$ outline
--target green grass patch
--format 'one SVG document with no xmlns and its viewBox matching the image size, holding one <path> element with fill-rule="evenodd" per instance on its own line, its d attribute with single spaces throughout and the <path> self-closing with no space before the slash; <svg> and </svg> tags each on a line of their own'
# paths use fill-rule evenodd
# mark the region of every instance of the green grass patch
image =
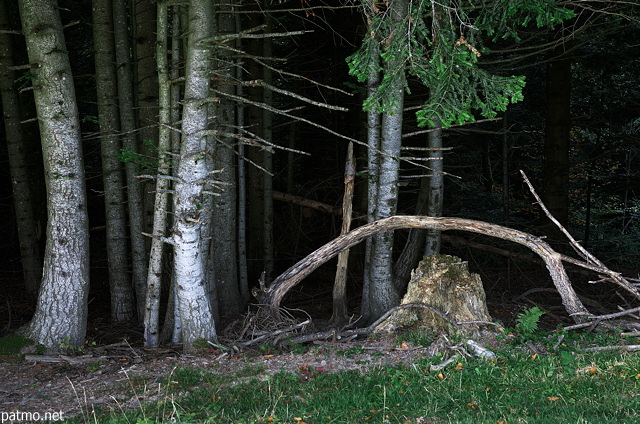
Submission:
<svg viewBox="0 0 640 424">
<path fill-rule="evenodd" d="M 90 422 L 121 423 L 173 422 L 224 423 L 422 423 L 635 423 L 640 422 L 640 355 L 633 353 L 579 354 L 565 350 L 547 355 L 530 355 L 512 349 L 501 353 L 497 361 L 463 359 L 440 371 L 430 371 L 430 365 L 440 363 L 443 358 L 427 358 L 410 366 L 377 368 L 364 373 L 357 371 L 330 373 L 304 366 L 296 373 L 281 372 L 272 376 L 256 375 L 261 369 L 249 368 L 234 376 L 218 376 L 200 370 L 178 369 L 166 380 L 166 395 L 163 401 L 140 410 L 107 417 L 93 417 Z"/>
</svg>

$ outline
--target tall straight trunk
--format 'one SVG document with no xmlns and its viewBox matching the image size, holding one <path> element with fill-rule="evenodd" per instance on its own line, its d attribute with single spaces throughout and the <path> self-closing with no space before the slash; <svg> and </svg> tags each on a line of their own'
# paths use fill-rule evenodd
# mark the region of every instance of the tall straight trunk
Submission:
<svg viewBox="0 0 640 424">
<path fill-rule="evenodd" d="M 567 226 L 569 214 L 569 159 L 571 120 L 570 111 L 571 89 L 571 62 L 567 59 L 561 59 L 549 63 L 547 70 L 547 109 L 545 133 L 543 177 L 543 200 L 551 213 L 563 226 Z M 565 239 L 557 227 L 547 221 L 546 232 L 553 244 Z M 560 55 L 559 51 L 553 55 Z"/>
<path fill-rule="evenodd" d="M 247 243 L 247 177 L 245 157 L 245 147 L 244 143 L 238 143 L 237 151 L 238 153 L 238 169 L 237 173 L 238 183 L 238 212 L 237 216 L 238 224 L 238 276 L 240 296 L 243 304 L 248 304 L 250 297 L 248 274 L 247 253 L 248 248 Z M 241 132 L 245 125 L 245 104 L 238 103 L 236 106 L 237 122 L 237 126 Z M 235 77 L 240 83 L 243 79 L 243 73 L 241 65 L 241 59 L 237 58 L 235 64 Z M 242 28 L 240 15 L 236 13 L 234 21 L 235 23 L 235 32 L 239 34 Z M 242 84 L 236 84 L 236 95 L 241 98 L 244 98 L 244 90 Z M 235 46 L 238 51 L 242 51 L 242 40 L 239 36 Z M 240 8 L 236 7 L 236 11 Z"/>
<path fill-rule="evenodd" d="M 246 171 L 247 204 L 251 206 L 247 210 L 247 272 L 249 280 L 255 282 L 265 269 L 264 246 L 264 201 L 265 197 L 263 180 L 265 173 L 257 167 L 250 165 Z M 263 122 L 262 109 L 251 105 L 245 107 L 246 129 L 252 133 L 261 136 L 263 132 Z M 243 26 L 247 28 L 253 28 L 264 24 L 264 15 L 261 11 L 261 2 L 255 2 L 247 15 L 243 15 Z M 247 60 L 242 67 L 246 74 L 243 79 L 250 80 L 263 80 L 263 66 L 253 60 Z M 250 57 L 263 57 L 264 44 L 262 40 L 249 38 L 244 43 L 244 49 Z M 247 145 L 245 149 L 245 154 L 248 160 L 261 166 L 263 165 L 264 156 L 261 147 Z M 248 87 L 244 90 L 244 95 L 251 100 L 257 102 L 264 102 L 263 87 Z"/>
<path fill-rule="evenodd" d="M 381 148 L 380 139 L 380 128 L 381 116 L 377 109 L 375 108 L 367 112 L 367 172 L 368 176 L 367 185 L 367 222 L 377 221 L 378 185 L 378 177 L 380 174 L 380 154 Z M 367 239 L 365 250 L 365 269 L 363 281 L 363 290 L 361 310 L 361 315 L 365 317 L 369 316 L 369 296 L 370 278 L 369 265 L 371 262 L 371 258 L 373 246 L 373 239 Z M 370 50 L 370 57 L 375 60 L 375 65 L 371 68 L 367 83 L 367 93 L 368 97 L 372 97 L 376 92 L 380 83 L 380 72 L 378 71 L 379 55 L 379 47 L 377 43 L 372 43 Z"/>
<path fill-rule="evenodd" d="M 118 105 L 117 104 L 117 84 L 116 79 L 111 4 L 110 0 L 93 0 L 93 20 L 96 82 L 98 110 L 99 117 L 106 221 L 106 236 L 111 302 L 111 317 L 114 322 L 122 322 L 134 319 L 135 315 L 134 297 L 129 274 L 129 261 L 123 174 L 121 164 L 118 157 L 120 150 Z"/>
<path fill-rule="evenodd" d="M 267 172 L 263 177 L 263 200 L 264 204 L 263 227 L 263 233 L 264 249 L 263 253 L 265 282 L 269 282 L 273 279 L 274 263 L 274 251 L 273 228 L 274 221 L 273 200 L 273 179 L 272 175 L 273 165 L 273 155 L 269 149 L 263 149 L 264 160 L 263 163 L 264 168 Z M 272 132 L 272 112 L 265 109 L 262 110 L 262 138 L 272 144 L 273 133 Z M 272 39 L 268 37 L 263 40 L 263 55 L 268 58 L 272 56 Z M 263 79 L 266 85 L 273 85 L 272 70 L 265 67 L 263 71 Z M 270 89 L 265 89 L 263 93 L 263 100 L 264 104 L 271 106 L 273 102 L 273 94 Z M 265 16 L 265 31 L 271 32 L 273 27 L 273 19 L 268 12 Z M 269 7 L 270 3 L 265 1 L 265 8 Z"/>
<path fill-rule="evenodd" d="M 222 184 L 222 191 L 216 196 L 213 208 L 212 233 L 215 242 L 211 243 L 210 262 L 210 270 L 218 301 L 218 311 L 221 316 L 233 316 L 239 314 L 244 307 L 240 294 L 238 282 L 237 211 L 237 172 L 235 152 L 235 139 L 219 134 L 215 139 L 215 155 L 214 168 L 222 171 L 216 177 Z M 234 78 L 235 74 L 233 57 L 227 49 L 218 49 L 217 54 L 217 63 L 215 67 L 219 83 L 218 90 L 225 93 L 235 94 Z M 236 132 L 236 107 L 233 101 L 223 96 L 216 106 L 215 125 L 222 133 Z M 227 35 L 235 33 L 235 21 L 231 5 L 220 5 L 217 11 L 217 35 Z"/>
<path fill-rule="evenodd" d="M 156 182 L 154 213 L 151 247 L 148 271 L 144 323 L 145 330 L 144 334 L 145 346 L 150 347 L 157 347 L 159 343 L 159 321 L 161 289 L 163 270 L 163 258 L 168 216 L 168 191 L 170 187 L 170 182 L 168 178 L 170 171 L 171 133 L 169 129 L 171 117 L 171 82 L 169 78 L 168 47 L 168 7 L 166 3 L 159 3 L 158 8 L 156 55 L 157 59 L 159 90 L 159 114 L 158 119 L 160 123 L 158 145 L 158 176 Z"/>
<path fill-rule="evenodd" d="M 0 33 L 0 91 L 7 144 L 7 149 L 18 235 L 25 288 L 29 299 L 35 301 L 38 295 L 42 273 L 42 265 L 37 230 L 38 226 L 35 217 L 33 203 L 34 199 L 30 183 L 28 161 L 29 152 L 24 139 L 21 124 L 21 112 L 19 96 L 13 85 L 15 78 L 14 71 L 10 69 L 13 65 L 12 55 L 13 53 L 11 36 L 5 33 Z M 5 6 L 5 2 L 0 2 L 0 30 L 10 30 L 8 12 Z"/>
<path fill-rule="evenodd" d="M 432 217 L 441 217 L 443 210 L 444 186 L 444 169 L 442 135 L 442 127 L 439 121 L 435 119 L 436 125 L 433 131 L 429 132 L 428 136 L 429 152 L 429 165 L 430 171 L 426 215 Z M 425 256 L 432 256 L 440 252 L 441 242 L 441 232 L 436 230 L 427 230 L 425 244 Z"/>
<path fill-rule="evenodd" d="M 132 0 L 132 7 L 133 23 L 131 27 L 134 32 L 132 39 L 136 42 L 133 44 L 136 94 L 135 101 L 137 114 L 138 136 L 142 143 L 140 147 L 143 155 L 150 159 L 157 159 L 157 153 L 160 148 L 159 143 L 158 111 L 159 89 L 156 57 L 157 5 L 155 0 Z M 155 198 L 154 194 L 155 182 L 146 179 L 143 183 L 143 190 L 144 216 L 143 227 L 146 232 L 151 232 L 155 221 L 154 214 Z M 150 249 L 150 239 L 146 238 L 146 251 Z"/>
<path fill-rule="evenodd" d="M 113 0 L 114 35 L 116 48 L 116 63 L 118 87 L 118 93 L 123 149 L 133 153 L 138 153 L 138 145 L 135 131 L 136 127 L 134 108 L 133 85 L 131 59 L 131 48 L 129 40 L 129 30 L 127 0 Z M 132 279 L 136 297 L 136 303 L 139 319 L 144 312 L 146 295 L 147 261 L 146 248 L 143 234 L 143 182 L 136 177 L 136 163 L 129 161 L 125 166 L 130 234 L 132 269 Z"/>
<path fill-rule="evenodd" d="M 52 350 L 60 350 L 62 344 L 81 346 L 85 341 L 87 316 L 87 300 L 89 285 L 89 257 L 88 224 L 84 169 L 79 119 L 72 74 L 57 3 L 53 0 L 20 0 L 18 4 L 30 62 L 35 101 L 39 123 L 47 188 L 47 238 L 43 271 L 43 277 L 36 310 L 28 331 L 28 337 Z"/>
<path fill-rule="evenodd" d="M 394 284 L 400 295 L 405 293 L 412 272 L 417 266 L 424 255 L 424 251 L 426 236 L 426 230 L 411 228 L 403 249 L 395 263 L 394 268 Z M 424 175 L 421 179 L 416 208 L 416 215 L 425 215 L 427 208 L 427 201 L 429 193 L 429 177 Z"/>
<path fill-rule="evenodd" d="M 399 169 L 399 161 L 401 148 L 405 78 L 404 69 L 397 61 L 402 59 L 397 58 L 386 65 L 386 73 L 396 73 L 390 83 L 389 95 L 393 100 L 393 105 L 383 113 L 381 124 L 381 149 L 384 154 L 380 156 L 379 174 L 377 176 L 377 203 L 376 216 L 378 219 L 395 215 L 397 208 Z M 375 320 L 399 302 L 399 296 L 393 282 L 393 244 L 394 238 L 393 231 L 373 236 L 370 257 L 369 268 L 368 295 L 369 321 Z M 404 0 L 396 0 L 390 4 L 389 13 L 396 25 L 397 36 L 404 36 L 408 11 L 408 3 Z"/>
<path fill-rule="evenodd" d="M 203 214 L 202 206 L 206 203 L 205 197 L 211 189 L 209 185 L 213 170 L 208 168 L 210 160 L 203 160 L 207 153 L 207 144 L 208 110 L 206 102 L 209 96 L 211 59 L 211 53 L 203 41 L 210 36 L 210 29 L 213 24 L 213 11 L 212 2 L 208 0 L 190 0 L 189 5 L 189 18 L 188 45 L 186 61 L 185 88 L 182 125 L 182 140 L 174 198 L 175 211 L 174 236 L 174 252 L 177 299 L 182 328 L 184 350 L 191 350 L 196 339 L 213 340 L 217 337 L 210 303 L 206 291 L 206 254 L 202 235 L 208 233 L 207 229 L 208 223 L 202 220 Z"/>
</svg>

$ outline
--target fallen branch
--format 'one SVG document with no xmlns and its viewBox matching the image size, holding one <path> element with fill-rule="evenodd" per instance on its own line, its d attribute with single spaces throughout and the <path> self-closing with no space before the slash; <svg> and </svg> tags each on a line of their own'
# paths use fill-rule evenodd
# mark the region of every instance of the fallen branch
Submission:
<svg viewBox="0 0 640 424">
<path fill-rule="evenodd" d="M 594 352 L 617 351 L 640 351 L 640 345 L 621 345 L 619 346 L 600 346 L 585 348 L 584 351 L 589 352 Z"/>
<path fill-rule="evenodd" d="M 460 230 L 483 234 L 518 243 L 529 248 L 542 258 L 561 297 L 565 308 L 575 322 L 580 323 L 585 322 L 587 318 L 592 315 L 581 302 L 572 287 L 561 261 L 561 255 L 553 250 L 548 244 L 541 239 L 530 234 L 509 228 L 480 221 L 458 218 L 413 216 L 392 216 L 362 226 L 329 242 L 294 265 L 274 280 L 267 290 L 263 299 L 267 306 L 268 313 L 276 319 L 279 315 L 279 306 L 286 293 L 317 268 L 344 250 L 352 247 L 371 236 L 388 231 L 410 228 L 419 228 L 443 231 L 454 230 Z"/>
<path fill-rule="evenodd" d="M 520 170 L 521 175 L 535 198 L 537 203 L 541 208 L 545 214 L 560 230 L 568 239 L 571 245 L 576 252 L 586 260 L 586 264 L 571 258 L 570 262 L 576 265 L 583 266 L 608 276 L 611 281 L 633 294 L 636 298 L 640 299 L 640 292 L 637 287 L 624 278 L 620 273 L 610 270 L 599 260 L 578 243 L 566 229 L 552 215 L 543 203 L 541 199 L 538 195 L 524 172 Z M 594 264 L 596 267 L 589 267 Z"/>
</svg>

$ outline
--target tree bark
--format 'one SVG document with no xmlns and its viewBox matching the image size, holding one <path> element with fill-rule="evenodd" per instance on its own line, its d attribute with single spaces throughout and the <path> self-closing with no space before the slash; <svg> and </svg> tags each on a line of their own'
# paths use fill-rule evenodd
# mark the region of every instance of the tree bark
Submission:
<svg viewBox="0 0 640 424">
<path fill-rule="evenodd" d="M 127 0 L 113 0 L 114 35 L 116 48 L 116 63 L 118 87 L 118 92 L 123 148 L 134 154 L 139 152 L 137 139 L 135 131 L 136 127 L 134 108 L 134 91 L 131 60 L 131 47 L 129 41 Z M 125 165 L 127 188 L 128 212 L 130 231 L 132 274 L 133 286 L 135 290 L 138 315 L 140 317 L 145 305 L 147 272 L 147 258 L 145 242 L 143 234 L 143 182 L 137 178 L 136 168 L 138 164 L 133 161 L 128 161 Z"/>
<path fill-rule="evenodd" d="M 333 308 L 331 322 L 335 324 L 339 324 L 345 322 L 348 317 L 348 309 L 346 292 L 347 274 L 347 268 L 349 256 L 349 250 L 347 249 L 339 253 L 336 275 L 333 292 Z M 345 165 L 343 207 L 343 218 L 341 234 L 345 234 L 349 232 L 351 224 L 351 219 L 354 189 L 355 171 L 355 160 L 353 150 L 353 144 L 351 141 L 348 146 L 346 166 Z"/>
<path fill-rule="evenodd" d="M 222 171 L 215 175 L 222 185 L 222 189 L 216 196 L 213 206 L 212 235 L 215 241 L 211 244 L 209 273 L 212 289 L 216 291 L 218 302 L 218 313 L 223 316 L 233 316 L 239 314 L 244 307 L 240 294 L 238 282 L 237 210 L 237 169 L 235 151 L 235 139 L 216 134 L 214 169 Z M 235 88 L 233 83 L 235 73 L 233 56 L 229 50 L 217 49 L 215 69 L 219 83 L 218 91 L 234 94 Z M 215 125 L 223 132 L 234 132 L 236 125 L 236 107 L 234 101 L 223 96 L 215 108 Z M 220 5 L 217 9 L 217 35 L 227 35 L 235 32 L 235 20 L 229 5 Z"/>
<path fill-rule="evenodd" d="M 129 271 L 129 265 L 124 187 L 121 163 L 118 157 L 120 151 L 118 106 L 117 101 L 117 87 L 111 4 L 110 0 L 93 0 L 93 20 L 96 84 L 100 133 L 105 206 L 107 251 L 111 302 L 111 319 L 115 322 L 122 322 L 134 319 L 136 312 Z"/>
<path fill-rule="evenodd" d="M 5 33 L 0 33 L 0 91 L 7 144 L 7 150 L 13 195 L 13 199 L 24 280 L 27 296 L 32 302 L 37 299 L 42 273 L 42 261 L 39 246 L 38 227 L 34 211 L 34 197 L 30 183 L 28 157 L 30 153 L 24 139 L 21 124 L 21 112 L 19 96 L 13 84 L 15 79 L 14 72 L 11 68 L 13 64 L 13 52 L 11 36 Z M 4 2 L 0 2 L 0 30 L 10 30 L 8 13 Z"/>
<path fill-rule="evenodd" d="M 158 119 L 160 123 L 158 145 L 158 176 L 156 183 L 153 228 L 152 232 L 151 247 L 148 271 L 144 321 L 145 332 L 144 333 L 145 347 L 157 347 L 159 343 L 159 327 L 160 301 L 163 270 L 164 238 L 167 237 L 168 191 L 170 187 L 170 179 L 164 178 L 170 174 L 171 133 L 169 129 L 171 122 L 171 83 L 169 77 L 168 48 L 168 7 L 166 3 L 159 3 L 158 8 L 156 53 L 159 88 L 158 93 L 159 114 Z"/>
<path fill-rule="evenodd" d="M 429 166 L 431 173 L 429 177 L 429 185 L 426 215 L 432 217 L 441 217 L 443 213 L 444 185 L 444 168 L 442 134 L 442 126 L 439 120 L 435 119 L 436 125 L 428 135 L 429 157 Z M 432 256 L 440 253 L 441 243 L 440 231 L 435 230 L 428 230 L 426 233 L 425 248 L 425 256 Z"/>
<path fill-rule="evenodd" d="M 60 350 L 62 345 L 81 346 L 84 342 L 86 333 L 87 303 L 89 284 L 89 259 L 88 222 L 80 125 L 70 64 L 65 43 L 57 2 L 53 0 L 20 0 L 18 4 L 30 62 L 32 66 L 32 81 L 42 143 L 47 191 L 47 236 L 42 283 L 35 313 L 28 330 L 28 337 L 54 351 Z"/>
<path fill-rule="evenodd" d="M 133 22 L 131 26 L 133 30 L 133 40 L 135 86 L 137 93 L 135 100 L 139 140 L 142 140 L 141 153 L 146 157 L 152 159 L 157 158 L 160 149 L 159 142 L 158 112 L 159 90 L 156 56 L 157 7 L 155 0 L 132 0 Z M 146 232 L 151 232 L 154 224 L 154 214 L 155 198 L 154 194 L 155 182 L 151 181 L 143 181 L 143 192 L 144 214 L 143 227 Z M 150 249 L 150 240 L 147 239 L 146 251 Z M 142 312 L 139 317 L 142 321 Z"/>
<path fill-rule="evenodd" d="M 459 230 L 488 235 L 520 244 L 529 248 L 542 258 L 561 297 L 566 310 L 577 323 L 584 322 L 590 314 L 579 299 L 572 287 L 561 261 L 561 255 L 553 250 L 548 244 L 538 238 L 523 232 L 493 224 L 467 219 L 442 217 L 438 218 L 419 216 L 393 216 L 367 224 L 333 240 L 315 251 L 291 267 L 277 278 L 273 282 L 262 301 L 268 305 L 268 310 L 271 315 L 277 317 L 280 304 L 285 294 L 318 267 L 337 255 L 341 251 L 352 247 L 364 240 L 377 234 L 405 228 L 420 228 L 443 231 L 452 230 Z"/>
<path fill-rule="evenodd" d="M 380 219 L 394 215 L 397 209 L 399 169 L 399 161 L 401 148 L 405 79 L 404 68 L 400 66 L 401 71 L 397 71 L 399 58 L 386 64 L 386 72 L 390 74 L 395 72 L 389 91 L 393 105 L 382 114 L 381 141 L 381 149 L 384 154 L 380 155 L 379 173 L 377 179 L 376 217 Z M 400 299 L 393 282 L 393 259 L 392 254 L 394 241 L 393 232 L 387 232 L 376 235 L 372 240 L 371 251 L 368 266 L 368 322 L 373 322 L 389 309 L 399 303 Z M 395 36 L 404 36 L 408 11 L 408 3 L 404 0 L 396 0 L 389 6 L 389 12 L 393 21 L 397 24 Z"/>
<path fill-rule="evenodd" d="M 376 107 L 371 110 L 367 111 L 367 214 L 367 222 L 372 222 L 378 219 L 377 211 L 378 193 L 378 177 L 380 174 L 380 153 L 381 149 L 380 136 L 381 116 Z M 363 292 L 361 310 L 362 316 L 369 316 L 370 312 L 369 302 L 370 274 L 368 265 L 371 261 L 373 249 L 373 240 L 367 238 L 365 249 L 365 267 L 363 279 Z M 367 95 L 369 98 L 375 95 L 380 83 L 379 58 L 379 47 L 378 43 L 371 43 L 369 54 L 374 63 L 369 72 L 367 83 Z M 378 35 L 372 26 L 369 29 L 373 36 Z M 368 11 L 367 17 L 371 21 L 373 16 L 372 11 Z"/>
<path fill-rule="evenodd" d="M 207 168 L 211 161 L 203 159 L 207 153 L 206 133 L 208 124 L 208 109 L 206 103 L 209 95 L 211 60 L 211 50 L 202 42 L 209 37 L 213 21 L 213 4 L 208 0 L 190 0 L 189 5 L 189 35 L 186 62 L 186 74 L 182 128 L 183 137 L 181 147 L 174 198 L 175 213 L 174 234 L 174 255 L 178 308 L 182 326 L 183 346 L 186 351 L 192 350 L 194 340 L 201 339 L 213 341 L 217 336 L 210 303 L 206 291 L 206 252 L 203 248 L 203 234 L 208 234 L 207 223 L 202 220 L 203 216 L 202 206 L 206 203 L 207 190 L 212 178 L 212 169 Z"/>
</svg>

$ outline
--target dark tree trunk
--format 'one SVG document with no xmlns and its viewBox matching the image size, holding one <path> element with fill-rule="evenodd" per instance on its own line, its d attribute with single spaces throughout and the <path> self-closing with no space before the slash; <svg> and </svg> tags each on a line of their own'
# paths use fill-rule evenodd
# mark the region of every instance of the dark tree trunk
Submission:
<svg viewBox="0 0 640 424">
<path fill-rule="evenodd" d="M 569 174 L 569 156 L 571 121 L 570 110 L 571 88 L 571 62 L 567 59 L 560 59 L 549 64 L 547 78 L 547 109 L 544 154 L 543 185 L 543 200 L 554 217 L 564 226 L 568 224 L 569 206 L 568 188 Z M 557 244 L 563 237 L 556 227 L 547 221 L 545 225 L 545 232 L 552 244 Z"/>
</svg>

